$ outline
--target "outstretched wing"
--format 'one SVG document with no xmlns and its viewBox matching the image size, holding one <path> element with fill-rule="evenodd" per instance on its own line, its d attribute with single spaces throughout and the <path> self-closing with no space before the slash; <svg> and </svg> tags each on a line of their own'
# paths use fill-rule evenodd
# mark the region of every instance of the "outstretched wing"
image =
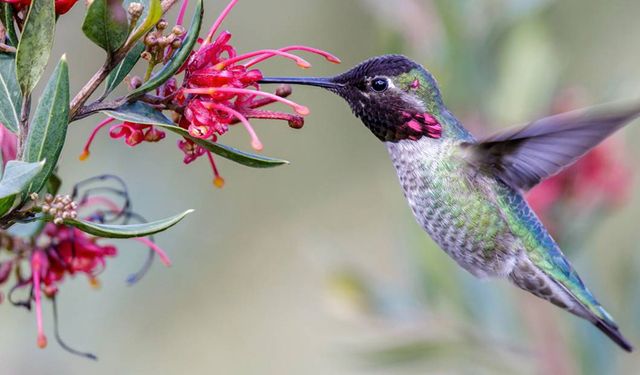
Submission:
<svg viewBox="0 0 640 375">
<path fill-rule="evenodd" d="M 479 169 L 493 174 L 512 187 L 526 191 L 545 179 L 559 172 L 574 162 L 607 137 L 627 123 L 640 115 L 640 106 L 626 109 L 608 110 L 584 109 L 544 118 L 533 122 L 524 127 L 503 132 L 476 143 L 465 144 L 467 161 Z"/>
</svg>

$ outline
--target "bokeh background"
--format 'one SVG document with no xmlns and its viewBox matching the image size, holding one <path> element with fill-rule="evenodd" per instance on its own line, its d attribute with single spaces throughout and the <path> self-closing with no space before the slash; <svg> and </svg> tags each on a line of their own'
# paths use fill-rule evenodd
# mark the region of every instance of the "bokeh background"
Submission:
<svg viewBox="0 0 640 375">
<path fill-rule="evenodd" d="M 97 117 L 72 124 L 62 158 L 63 191 L 82 178 L 104 173 L 115 173 L 128 181 L 136 211 L 157 219 L 191 207 L 198 210 L 172 230 L 158 236 L 158 243 L 170 253 L 174 266 L 165 270 L 159 262 L 139 284 L 127 288 L 125 278 L 145 260 L 145 248 L 119 241 L 120 256 L 110 261 L 98 292 L 82 277 L 65 284 L 59 296 L 61 332 L 70 345 L 99 354 L 98 363 L 72 356 L 52 342 L 46 350 L 36 348 L 35 315 L 1 305 L 0 372 L 4 374 L 386 374 L 635 374 L 640 367 L 640 355 L 624 353 L 590 325 L 499 281 L 478 281 L 456 266 L 419 228 L 408 209 L 383 146 L 355 119 L 341 99 L 310 87 L 294 91 L 294 100 L 312 107 L 304 129 L 294 130 L 279 122 L 254 121 L 266 147 L 263 153 L 291 160 L 291 165 L 270 170 L 255 170 L 219 160 L 226 186 L 215 190 L 205 159 L 184 167 L 172 136 L 159 144 L 144 144 L 132 149 L 104 134 L 98 138 L 86 163 L 77 158 Z M 302 43 L 329 50 L 342 58 L 343 67 L 316 60 L 313 69 L 301 73 L 288 61 L 272 61 L 261 68 L 271 75 L 333 75 L 368 57 L 386 53 L 404 53 L 426 65 L 438 77 L 447 104 L 478 135 L 554 112 L 595 103 L 640 98 L 640 2 L 629 0 L 477 0 L 269 0 L 242 0 L 225 22 L 239 51 Z M 543 215 L 586 282 L 619 323 L 630 340 L 640 345 L 640 187 L 637 183 L 640 130 L 635 123 L 602 147 L 595 162 L 581 166 L 584 173 L 559 182 L 541 193 Z M 74 87 L 76 91 L 103 61 L 102 52 L 79 33 L 84 7 L 79 5 L 59 22 L 53 61 L 67 52 Z M 249 149 L 246 133 L 238 127 L 223 138 L 226 143 Z M 220 0 L 206 0 L 206 25 L 211 23 L 226 3 Z M 45 305 L 46 328 L 51 331 L 50 306 Z"/>
</svg>

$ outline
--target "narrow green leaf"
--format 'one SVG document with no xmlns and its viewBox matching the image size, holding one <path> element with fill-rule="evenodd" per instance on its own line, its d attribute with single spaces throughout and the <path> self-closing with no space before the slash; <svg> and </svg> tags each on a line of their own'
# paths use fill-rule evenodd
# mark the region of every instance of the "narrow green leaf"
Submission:
<svg viewBox="0 0 640 375">
<path fill-rule="evenodd" d="M 14 47 L 18 46 L 18 38 L 16 33 L 15 28 L 13 17 L 14 12 L 12 4 L 6 3 L 2 3 L 0 6 L 0 20 L 6 29 L 6 43 Z"/>
<path fill-rule="evenodd" d="M 160 86 L 175 74 L 189 57 L 193 48 L 197 41 L 201 29 L 203 14 L 203 1 L 199 0 L 192 21 L 191 26 L 180 48 L 174 54 L 170 61 L 158 72 L 141 86 L 130 93 L 127 97 L 132 98 L 154 89 Z"/>
<path fill-rule="evenodd" d="M 18 127 L 22 100 L 20 94 L 20 90 L 16 79 L 15 60 L 13 56 L 6 54 L 0 54 L 0 123 L 4 125 L 7 129 L 14 133 L 18 132 Z"/>
<path fill-rule="evenodd" d="M 31 163 L 28 162 L 12 160 L 7 163 L 4 173 L 0 182 L 0 216 L 4 215 L 12 207 L 17 195 L 24 190 L 37 174 L 41 171 L 44 166 L 45 162 L 43 161 Z"/>
<path fill-rule="evenodd" d="M 119 85 L 135 66 L 146 46 L 141 42 L 137 42 L 134 46 L 128 53 L 118 66 L 111 72 L 107 78 L 106 83 L 105 95 L 110 93 Z"/>
<path fill-rule="evenodd" d="M 155 125 L 161 127 L 191 140 L 195 143 L 216 154 L 243 165 L 256 168 L 269 168 L 278 166 L 289 163 L 285 160 L 272 158 L 245 152 L 229 146 L 190 136 L 187 130 L 174 125 L 174 123 L 159 111 L 144 103 L 138 101 L 126 104 L 114 110 L 102 111 L 108 116 L 121 120 L 135 123 Z"/>
<path fill-rule="evenodd" d="M 44 168 L 31 184 L 25 193 L 40 191 L 52 173 L 56 165 L 64 143 L 69 117 L 69 84 L 68 67 L 65 56 L 63 56 L 54 71 L 44 90 L 33 117 L 27 139 L 24 161 L 32 162 L 47 159 Z"/>
<path fill-rule="evenodd" d="M 127 18 L 127 14 L 122 5 L 122 0 L 94 0 L 89 7 L 84 21 L 82 27 L 83 32 L 88 38 L 110 54 L 114 52 L 124 44 L 129 33 L 129 23 Z"/>
<path fill-rule="evenodd" d="M 270 168 L 282 165 L 289 164 L 289 162 L 285 160 L 268 157 L 242 151 L 233 147 L 190 136 L 187 130 L 176 126 L 168 126 L 158 125 L 183 137 L 191 139 L 195 143 L 203 147 L 209 151 L 230 160 L 249 167 L 258 168 Z"/>
<path fill-rule="evenodd" d="M 37 84 L 43 73 L 49 58 L 54 39 L 55 27 L 55 23 L 54 0 L 33 0 L 28 13 L 17 49 L 16 58 L 16 71 L 17 79 L 23 95 L 30 94 L 33 89 Z"/>
<path fill-rule="evenodd" d="M 195 210 L 187 210 L 181 214 L 161 220 L 146 223 L 123 225 L 116 225 L 102 224 L 88 221 L 73 219 L 64 220 L 65 224 L 75 227 L 85 232 L 95 236 L 107 238 L 127 238 L 142 237 L 154 234 L 166 230 L 179 222 L 187 215 Z"/>
<path fill-rule="evenodd" d="M 145 6 L 147 13 L 146 17 L 142 23 L 134 30 L 133 34 L 130 39 L 134 41 L 138 40 L 154 27 L 161 18 L 163 14 L 161 2 L 160 0 L 151 0 L 148 2 L 148 6 Z"/>
<path fill-rule="evenodd" d="M 0 199 L 0 217 L 4 216 L 4 215 L 10 211 L 16 202 L 16 198 L 17 194 L 16 194 L 3 198 Z"/>
</svg>

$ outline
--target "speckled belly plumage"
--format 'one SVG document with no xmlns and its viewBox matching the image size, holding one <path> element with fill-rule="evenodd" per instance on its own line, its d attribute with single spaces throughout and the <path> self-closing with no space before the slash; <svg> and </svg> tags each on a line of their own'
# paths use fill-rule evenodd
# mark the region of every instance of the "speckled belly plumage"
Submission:
<svg viewBox="0 0 640 375">
<path fill-rule="evenodd" d="M 408 202 L 419 224 L 427 231 L 437 244 L 464 268 L 476 276 L 506 276 L 513 268 L 517 254 L 522 248 L 510 230 L 501 212 L 494 189 L 496 182 L 482 175 L 473 173 L 456 154 L 457 144 L 423 138 L 418 141 L 403 141 L 386 144 Z"/>
</svg>

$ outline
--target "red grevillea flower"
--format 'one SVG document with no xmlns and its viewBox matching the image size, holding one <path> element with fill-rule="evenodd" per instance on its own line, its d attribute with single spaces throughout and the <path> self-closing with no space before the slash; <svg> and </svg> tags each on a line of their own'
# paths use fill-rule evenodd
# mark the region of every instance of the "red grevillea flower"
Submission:
<svg viewBox="0 0 640 375">
<path fill-rule="evenodd" d="M 17 139 L 16 135 L 9 131 L 4 125 L 0 124 L 0 149 L 2 160 L 2 164 L 6 165 L 7 162 L 16 158 L 17 154 Z"/>
<path fill-rule="evenodd" d="M 628 195 L 632 175 L 623 161 L 623 157 L 620 152 L 621 148 L 616 139 L 611 139 L 604 142 L 592 150 L 574 164 L 559 174 L 544 181 L 527 195 L 527 199 L 534 210 L 544 216 L 552 210 L 554 206 L 561 202 L 586 208 L 610 208 L 620 205 Z"/>
<path fill-rule="evenodd" d="M 67 13 L 75 4 L 79 0 L 55 0 L 55 14 L 60 15 Z M 0 0 L 0 2 L 8 3 L 13 4 L 14 8 L 20 10 L 24 8 L 28 8 L 31 4 L 32 0 Z"/>
<path fill-rule="evenodd" d="M 156 92 L 160 99 L 168 99 L 170 109 L 180 109 L 175 112 L 176 124 L 188 131 L 191 137 L 209 140 L 215 142 L 234 125 L 240 123 L 249 135 L 253 149 L 262 151 L 263 145 L 248 119 L 268 119 L 285 120 L 293 128 L 301 128 L 304 122 L 302 116 L 309 114 L 308 108 L 284 98 L 291 93 L 291 88 L 282 85 L 275 93 L 261 91 L 258 82 L 263 76 L 260 70 L 253 68 L 256 64 L 273 57 L 277 56 L 292 60 L 300 67 L 307 68 L 311 66 L 307 61 L 291 53 L 291 51 L 304 51 L 319 55 L 334 63 L 341 62 L 338 58 L 324 51 L 301 45 L 292 45 L 277 49 L 267 49 L 241 54 L 230 44 L 231 34 L 227 31 L 223 31 L 214 39 L 220 25 L 238 0 L 232 0 L 219 16 L 198 48 L 194 50 L 181 70 L 184 74 L 182 84 L 178 85 L 175 79 L 171 79 Z M 124 123 L 117 128 L 111 127 L 111 137 L 123 137 L 128 145 L 132 146 L 144 141 L 156 141 L 162 139 L 165 135 L 158 136 L 155 129 L 146 125 Z M 219 174 L 212 154 L 186 137 L 178 142 L 178 147 L 184 154 L 184 163 L 188 164 L 206 154 L 215 176 L 214 184 L 220 188 L 224 182 Z M 280 102 L 292 108 L 295 114 L 265 110 L 260 108 L 276 102 Z M 89 147 L 97 131 L 110 121 L 106 120 L 96 128 L 89 139 L 81 156 L 84 160 L 89 153 Z M 184 1 L 179 13 L 177 24 L 181 24 L 188 1 Z"/>
<path fill-rule="evenodd" d="M 42 321 L 42 302 L 44 296 L 53 301 L 55 310 L 55 298 L 66 278 L 81 275 L 86 276 L 92 286 L 99 287 L 98 275 L 106 268 L 107 259 L 117 256 L 118 250 L 114 245 L 103 243 L 104 239 L 86 234 L 78 229 L 61 224 L 55 224 L 55 221 L 46 225 L 40 234 L 31 240 L 24 240 L 0 231 L 0 245 L 9 250 L 13 257 L 0 262 L 0 285 L 7 282 L 12 273 L 16 275 L 16 283 L 10 290 L 8 299 L 13 304 L 29 308 L 34 300 L 38 333 L 37 345 L 43 349 L 47 344 Z M 77 204 L 68 196 L 46 196 L 41 206 L 42 211 L 56 218 L 72 218 L 78 216 L 86 220 L 104 223 L 127 222 L 131 219 L 142 220 L 139 216 L 129 210 L 131 206 L 126 188 L 118 177 L 110 176 L 100 176 L 77 184 L 74 190 L 74 197 L 78 196 L 78 186 L 84 185 L 97 181 L 111 180 L 119 183 L 120 187 L 98 186 L 87 188 Z M 170 261 L 165 252 L 155 244 L 151 238 L 133 238 L 149 249 L 149 257 L 143 269 L 129 278 L 129 283 L 135 283 L 148 268 L 153 257 L 157 255 L 165 266 L 170 266 Z M 16 302 L 12 296 L 17 290 L 29 290 L 27 300 Z M 56 338 L 64 348 L 74 353 L 94 358 L 91 354 L 78 352 L 68 347 L 58 336 L 56 327 Z M 25 276 L 25 260 L 31 268 L 31 276 Z M 107 191 L 113 195 L 95 194 Z"/>
</svg>

